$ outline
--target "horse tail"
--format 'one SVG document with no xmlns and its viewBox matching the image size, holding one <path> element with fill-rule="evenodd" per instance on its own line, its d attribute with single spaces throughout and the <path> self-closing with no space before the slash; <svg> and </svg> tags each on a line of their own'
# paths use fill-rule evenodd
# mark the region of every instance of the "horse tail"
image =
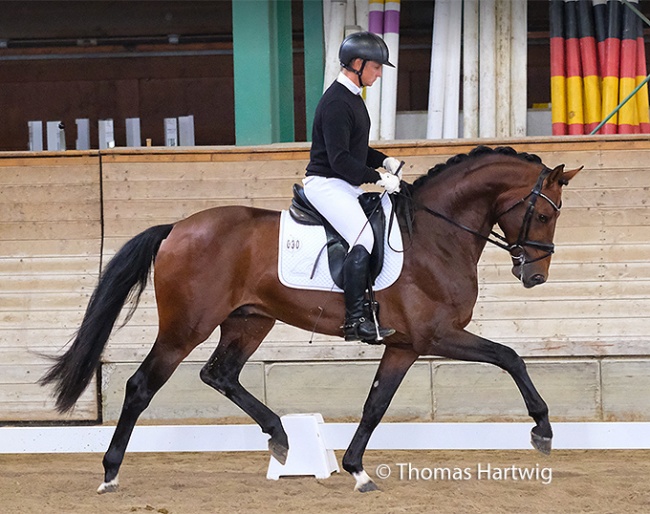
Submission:
<svg viewBox="0 0 650 514">
<path fill-rule="evenodd" d="M 62 355 L 54 359 L 55 363 L 39 381 L 40 385 L 55 384 L 56 409 L 62 413 L 70 410 L 88 385 L 97 368 L 104 348 L 122 308 L 128 299 L 132 299 L 133 304 L 125 319 L 125 325 L 136 309 L 141 295 L 147 284 L 153 262 L 161 244 L 173 228 L 172 224 L 151 227 L 130 240 L 116 253 L 100 276 L 98 284 L 91 297 L 82 322 L 69 349 Z"/>
</svg>

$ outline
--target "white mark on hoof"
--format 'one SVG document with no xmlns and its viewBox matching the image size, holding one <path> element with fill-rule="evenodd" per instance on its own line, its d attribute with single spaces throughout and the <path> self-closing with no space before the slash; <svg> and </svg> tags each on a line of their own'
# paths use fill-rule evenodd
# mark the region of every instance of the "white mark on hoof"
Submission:
<svg viewBox="0 0 650 514">
<path fill-rule="evenodd" d="M 101 484 L 97 490 L 97 494 L 102 494 L 110 492 L 115 492 L 118 488 L 119 483 L 118 482 L 118 477 L 114 477 L 116 478 L 114 479 L 109 482 L 104 482 Z"/>
<path fill-rule="evenodd" d="M 354 490 L 357 491 L 364 492 L 368 490 L 368 484 L 374 485 L 374 483 L 366 472 L 363 469 L 361 472 L 353 473 L 351 475 L 355 478 L 356 484 Z"/>
</svg>

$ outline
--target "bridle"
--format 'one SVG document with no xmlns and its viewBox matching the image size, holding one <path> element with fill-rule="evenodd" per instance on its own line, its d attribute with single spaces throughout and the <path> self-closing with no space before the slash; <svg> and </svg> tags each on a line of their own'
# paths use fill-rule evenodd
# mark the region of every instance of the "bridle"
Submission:
<svg viewBox="0 0 650 514">
<path fill-rule="evenodd" d="M 541 172 L 534 187 L 527 196 L 521 199 L 501 213 L 495 218 L 495 224 L 502 217 L 527 201 L 527 207 L 517 239 L 514 243 L 509 243 L 504 236 L 492 230 L 487 237 L 483 234 L 423 205 L 419 207 L 426 212 L 505 250 L 509 253 L 514 262 L 521 266 L 542 260 L 553 254 L 555 247 L 553 243 L 546 243 L 529 239 L 529 234 L 536 203 L 539 198 L 546 200 L 556 212 L 560 212 L 561 204 L 558 205 L 542 192 L 544 181 L 552 171 L 550 168 L 544 167 Z M 529 260 L 525 250 L 526 246 L 544 251 L 542 256 Z"/>
</svg>

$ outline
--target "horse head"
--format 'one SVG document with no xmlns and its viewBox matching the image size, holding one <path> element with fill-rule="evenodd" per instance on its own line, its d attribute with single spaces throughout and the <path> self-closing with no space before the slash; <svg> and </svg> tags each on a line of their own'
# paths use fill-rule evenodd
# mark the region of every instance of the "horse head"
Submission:
<svg viewBox="0 0 650 514">
<path fill-rule="evenodd" d="M 527 289 L 546 282 L 554 246 L 553 241 L 557 220 L 560 214 L 562 189 L 583 167 L 564 172 L 564 165 L 559 165 L 553 169 L 543 168 L 533 189 L 525 191 L 513 205 L 511 194 L 504 202 L 510 202 L 497 218 L 497 223 L 504 232 L 508 250 L 512 259 L 512 273 Z"/>
</svg>

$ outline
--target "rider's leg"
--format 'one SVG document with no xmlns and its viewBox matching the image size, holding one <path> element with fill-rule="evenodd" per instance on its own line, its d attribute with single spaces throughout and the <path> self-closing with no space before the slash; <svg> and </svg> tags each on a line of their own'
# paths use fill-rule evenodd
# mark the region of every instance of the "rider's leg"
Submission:
<svg viewBox="0 0 650 514">
<path fill-rule="evenodd" d="M 364 306 L 366 287 L 368 283 L 370 253 L 361 245 L 356 245 L 351 249 L 346 258 L 343 269 L 345 302 L 345 317 L 344 332 L 346 341 L 372 341 L 392 335 L 395 331 L 389 328 L 377 327 L 373 321 L 365 317 Z"/>
<path fill-rule="evenodd" d="M 364 192 L 360 187 L 354 186 L 340 179 L 319 177 L 308 177 L 303 181 L 305 194 L 309 200 L 349 244 L 349 252 L 344 265 L 343 273 L 346 311 L 345 328 L 345 338 L 350 341 L 355 340 L 373 341 L 379 339 L 374 322 L 365 318 L 363 306 L 368 281 L 370 256 L 374 243 L 374 237 L 366 216 L 358 201 L 358 196 Z M 379 337 L 383 338 L 395 332 L 391 329 L 379 328 Z"/>
</svg>

